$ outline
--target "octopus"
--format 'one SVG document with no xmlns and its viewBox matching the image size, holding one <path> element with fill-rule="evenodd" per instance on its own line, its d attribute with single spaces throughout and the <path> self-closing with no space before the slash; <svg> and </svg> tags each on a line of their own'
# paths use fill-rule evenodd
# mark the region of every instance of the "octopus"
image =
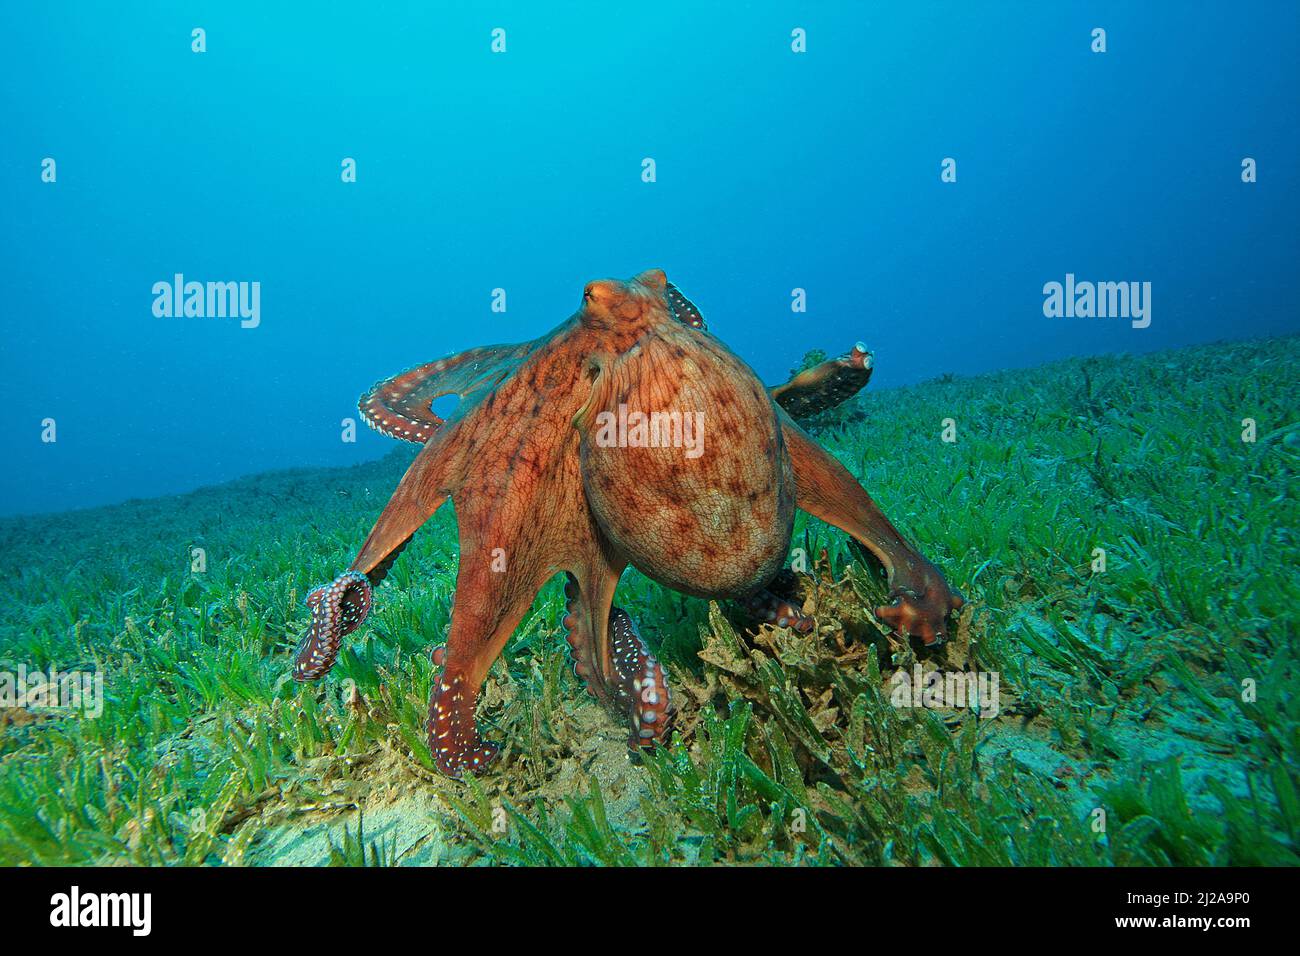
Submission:
<svg viewBox="0 0 1300 956">
<path fill-rule="evenodd" d="M 780 592 L 797 508 L 842 530 L 860 542 L 884 569 L 889 602 L 874 612 L 893 632 L 932 645 L 945 640 L 947 616 L 964 604 L 938 569 L 905 539 L 846 468 L 815 442 L 795 420 L 835 406 L 867 384 L 873 357 L 862 344 L 771 389 L 710 331 L 698 309 L 657 269 L 624 281 L 608 279 L 587 283 L 577 312 L 550 332 L 530 342 L 475 348 L 417 367 L 378 383 L 359 399 L 362 418 L 380 433 L 422 446 L 345 573 L 307 596 L 311 619 L 294 661 L 295 680 L 317 681 L 332 668 L 346 636 L 361 626 L 373 604 L 373 592 L 417 530 L 447 501 L 453 502 L 460 546 L 454 600 L 446 642 L 433 651 L 434 675 L 426 730 L 437 769 L 453 779 L 488 768 L 500 746 L 481 737 L 474 716 L 484 678 L 545 583 L 564 574 L 565 626 L 573 669 L 592 696 L 629 720 L 634 751 L 667 744 L 675 715 L 667 668 L 657 660 L 627 612 L 613 604 L 621 576 L 629 564 L 666 587 L 699 598 L 736 601 L 762 621 L 808 631 L 814 622 Z M 444 419 L 432 411 L 433 399 L 459 395 L 457 408 Z"/>
</svg>

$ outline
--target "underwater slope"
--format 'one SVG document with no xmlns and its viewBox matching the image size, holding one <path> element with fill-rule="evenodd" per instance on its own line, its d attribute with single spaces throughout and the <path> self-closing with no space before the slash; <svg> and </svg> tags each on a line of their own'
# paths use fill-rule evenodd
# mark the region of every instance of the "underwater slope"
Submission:
<svg viewBox="0 0 1300 956">
<path fill-rule="evenodd" d="M 302 595 L 344 567 L 411 457 L 409 449 L 357 468 L 267 474 L 178 497 L 0 523 L 0 567 L 10 587 L 0 610 L 0 670 L 102 671 L 106 700 L 97 720 L 39 709 L 0 708 L 0 863 L 787 862 L 930 864 L 1296 863 L 1298 858 L 1297 539 L 1300 337 L 1133 356 L 1093 358 L 863 395 L 819 435 L 970 600 L 953 641 L 937 651 L 915 650 L 885 636 L 863 609 L 877 603 L 881 585 L 838 531 L 802 518 L 795 539 L 810 564 L 804 593 L 820 627 L 809 637 L 768 629 L 746 636 L 722 609 L 666 592 L 629 572 L 618 598 L 669 661 L 682 711 L 674 749 L 638 766 L 626 757 L 623 727 L 587 698 L 566 666 L 560 588 L 548 586 L 489 678 L 480 712 L 490 737 L 506 742 L 500 769 L 473 784 L 434 775 L 423 732 L 431 669 L 426 650 L 446 633 L 456 556 L 453 515 L 446 508 L 417 536 L 376 595 L 376 608 L 323 684 L 302 688 L 289 681 L 290 651 L 306 621 Z M 900 706 L 898 675 L 916 671 L 997 675 L 998 712 L 979 719 L 969 707 Z M 1255 421 L 1255 441 L 1243 441 L 1243 418 Z M 957 440 L 940 440 L 948 418 Z"/>
</svg>

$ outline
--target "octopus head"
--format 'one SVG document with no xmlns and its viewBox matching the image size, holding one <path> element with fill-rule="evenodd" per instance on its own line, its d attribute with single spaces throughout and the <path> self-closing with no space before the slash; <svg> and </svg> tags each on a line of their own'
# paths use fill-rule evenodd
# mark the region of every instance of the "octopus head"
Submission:
<svg viewBox="0 0 1300 956">
<path fill-rule="evenodd" d="M 585 286 L 580 314 L 585 323 L 600 325 L 614 325 L 665 317 L 668 309 L 666 294 L 668 285 L 665 272 L 651 268 L 626 281 L 611 279 L 594 280 Z"/>
</svg>

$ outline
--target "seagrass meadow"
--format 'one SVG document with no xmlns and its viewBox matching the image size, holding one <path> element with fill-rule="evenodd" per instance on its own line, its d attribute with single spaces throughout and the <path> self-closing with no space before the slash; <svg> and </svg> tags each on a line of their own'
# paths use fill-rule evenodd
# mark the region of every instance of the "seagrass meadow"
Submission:
<svg viewBox="0 0 1300 956">
<path fill-rule="evenodd" d="M 1144 355 L 1098 357 L 863 394 L 813 430 L 969 600 L 948 643 L 934 650 L 895 640 L 871 616 L 885 591 L 876 571 L 839 531 L 800 515 L 793 544 L 808 560 L 800 587 L 816 631 L 747 627 L 728 607 L 681 597 L 629 571 L 617 597 L 670 667 L 679 711 L 673 747 L 639 760 L 628 757 L 625 726 L 586 696 L 567 664 L 560 581 L 547 585 L 488 678 L 479 714 L 485 736 L 503 743 L 502 760 L 482 778 L 455 782 L 433 772 L 424 729 L 432 668 L 428 652 L 446 633 L 458 554 L 450 505 L 414 537 L 326 681 L 301 687 L 290 679 L 292 651 L 306 623 L 305 591 L 344 568 L 412 456 L 409 448 L 353 469 L 269 473 L 177 497 L 0 522 L 0 566 L 8 586 L 0 611 L 0 670 L 96 670 L 104 675 L 104 712 L 96 719 L 38 707 L 0 708 L 0 864 L 546 864 L 1111 865 L 1294 864 L 1300 860 L 1297 529 L 1300 338 L 1288 337 Z M 890 678 L 916 670 L 997 674 L 1001 696 L 995 714 L 966 707 L 896 707 Z M 951 418 L 956 441 L 941 441 L 942 421 Z"/>
</svg>

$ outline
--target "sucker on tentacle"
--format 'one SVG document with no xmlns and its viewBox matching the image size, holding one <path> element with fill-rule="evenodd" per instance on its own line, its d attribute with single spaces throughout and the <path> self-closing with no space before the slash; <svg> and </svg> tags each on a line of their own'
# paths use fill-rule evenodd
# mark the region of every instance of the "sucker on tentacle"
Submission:
<svg viewBox="0 0 1300 956">
<path fill-rule="evenodd" d="M 294 679 L 299 682 L 320 679 L 332 668 L 341 649 L 343 637 L 357 629 L 368 614 L 373 602 L 373 588 L 384 580 L 398 557 L 405 549 L 413 536 L 408 536 L 367 574 L 354 569 L 341 575 L 330 584 L 313 589 L 306 597 L 305 602 L 312 611 L 312 623 L 298 646 L 295 664 Z"/>
<path fill-rule="evenodd" d="M 738 603 L 747 613 L 760 622 L 779 627 L 789 627 L 800 633 L 810 633 L 815 625 L 814 619 L 806 614 L 795 600 L 785 595 L 796 587 L 793 572 L 783 571 L 765 588 L 761 589 Z"/>
<path fill-rule="evenodd" d="M 300 682 L 316 680 L 327 674 L 336 661 L 342 645 L 342 638 L 355 630 L 364 621 L 372 605 L 372 585 L 366 575 L 358 571 L 349 571 L 340 575 L 329 585 L 316 588 L 307 595 L 306 602 L 312 611 L 311 625 L 299 646 L 295 661 L 294 680 Z"/>
<path fill-rule="evenodd" d="M 566 601 L 563 623 L 566 628 L 566 641 L 568 645 L 570 665 L 576 677 L 582 680 L 589 696 L 596 698 L 601 697 L 592 680 L 599 680 L 599 673 L 592 658 L 593 650 L 581 637 L 582 631 L 579 626 L 578 614 L 582 612 L 581 595 L 576 577 L 568 572 L 564 589 Z"/>
<path fill-rule="evenodd" d="M 426 443 L 446 422 L 427 408 L 421 408 L 418 400 L 412 401 L 412 393 L 427 376 L 442 371 L 443 363 L 435 362 L 411 370 L 377 384 L 359 400 L 358 407 L 364 421 L 382 435 L 419 444 Z"/>
<path fill-rule="evenodd" d="M 453 779 L 461 779 L 466 771 L 477 773 L 495 761 L 500 751 L 500 744 L 480 739 L 474 721 L 474 707 L 478 691 L 466 686 L 463 675 L 448 673 L 446 669 L 446 645 L 433 649 L 430 660 L 440 671 L 435 677 L 427 726 L 431 753 L 440 771 Z"/>
<path fill-rule="evenodd" d="M 634 749 L 652 748 L 657 742 L 666 743 L 675 711 L 671 700 L 667 669 L 657 661 L 639 635 L 629 615 L 621 608 L 611 607 L 608 626 L 610 654 L 614 672 L 614 685 L 609 689 L 614 704 L 626 713 L 634 727 L 628 745 Z M 600 670 L 591 657 L 593 650 L 582 638 L 577 615 L 581 612 L 581 594 L 576 580 L 570 575 L 565 587 L 566 613 L 564 621 L 571 665 L 576 676 L 582 680 L 589 696 L 599 699 L 605 696 Z"/>
<path fill-rule="evenodd" d="M 382 435 L 423 445 L 445 427 L 447 421 L 432 411 L 431 400 L 446 395 L 459 395 L 467 399 L 492 387 L 511 371 L 521 356 L 527 352 L 532 343 L 492 346 L 472 349 L 415 367 L 376 383 L 359 399 L 358 407 L 364 421 Z"/>
<path fill-rule="evenodd" d="M 667 669 L 657 661 L 637 632 L 628 614 L 622 608 L 614 607 L 610 611 L 611 652 L 617 680 L 614 690 L 616 702 L 626 710 L 633 724 L 633 732 L 628 745 L 634 749 L 651 749 L 658 744 L 666 745 L 670 736 L 672 722 L 676 712 L 671 700 Z"/>
<path fill-rule="evenodd" d="M 688 299 L 681 292 L 673 283 L 667 281 L 665 292 L 671 314 L 678 321 L 695 329 L 702 331 L 707 330 L 707 326 L 699 309 Z"/>
</svg>

